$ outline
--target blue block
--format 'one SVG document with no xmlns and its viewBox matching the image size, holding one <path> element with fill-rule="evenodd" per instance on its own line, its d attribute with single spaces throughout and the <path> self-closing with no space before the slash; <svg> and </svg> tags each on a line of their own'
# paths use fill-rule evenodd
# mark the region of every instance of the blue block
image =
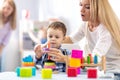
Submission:
<svg viewBox="0 0 120 80">
<path fill-rule="evenodd" d="M 98 62 L 98 58 L 96 54 L 94 57 L 94 64 L 97 64 Z"/>
<path fill-rule="evenodd" d="M 17 76 L 20 76 L 20 67 L 17 67 L 16 70 Z"/>
<path fill-rule="evenodd" d="M 32 67 L 32 76 L 35 76 L 36 74 L 36 68 L 34 67 Z"/>
</svg>

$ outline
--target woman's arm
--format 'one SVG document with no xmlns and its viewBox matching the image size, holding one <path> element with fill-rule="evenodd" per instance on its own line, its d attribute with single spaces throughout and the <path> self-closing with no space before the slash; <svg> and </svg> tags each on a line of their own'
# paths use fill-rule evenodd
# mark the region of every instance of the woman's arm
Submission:
<svg viewBox="0 0 120 80">
<path fill-rule="evenodd" d="M 66 36 L 64 40 L 63 39 L 63 43 L 70 44 L 72 44 L 73 43 L 69 36 Z"/>
<path fill-rule="evenodd" d="M 86 28 L 86 23 L 82 23 L 80 27 L 74 31 L 72 32 L 73 33 L 68 36 L 67 35 L 63 41 L 63 43 L 72 43 L 70 44 L 77 42 L 79 42 L 85 35 L 85 28 L 86 30 L 85 26 Z"/>
<path fill-rule="evenodd" d="M 107 31 L 105 30 L 100 33 L 102 35 L 100 35 L 98 40 L 92 52 L 93 54 L 93 55 L 97 53 L 98 54 L 101 56 L 106 54 L 110 48 L 112 43 L 112 39 L 111 34 Z"/>
</svg>

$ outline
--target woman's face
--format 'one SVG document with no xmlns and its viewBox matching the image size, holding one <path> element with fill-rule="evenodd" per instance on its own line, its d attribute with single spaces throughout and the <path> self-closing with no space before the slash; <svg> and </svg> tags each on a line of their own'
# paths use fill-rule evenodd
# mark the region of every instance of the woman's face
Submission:
<svg viewBox="0 0 120 80">
<path fill-rule="evenodd" d="M 79 6 L 80 4 L 81 9 L 80 7 L 81 17 L 84 22 L 85 21 L 89 21 L 90 19 L 90 4 L 89 0 L 81 0 Z"/>
<path fill-rule="evenodd" d="M 13 12 L 13 8 L 8 2 L 4 2 L 3 5 L 3 16 L 4 18 L 8 18 Z"/>
</svg>

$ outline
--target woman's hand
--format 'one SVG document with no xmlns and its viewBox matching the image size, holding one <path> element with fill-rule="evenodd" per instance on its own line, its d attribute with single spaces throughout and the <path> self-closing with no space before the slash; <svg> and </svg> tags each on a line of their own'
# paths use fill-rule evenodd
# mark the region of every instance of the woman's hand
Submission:
<svg viewBox="0 0 120 80">
<path fill-rule="evenodd" d="M 61 50 L 54 48 L 49 48 L 49 51 L 45 51 L 45 53 L 46 53 L 50 56 L 52 57 L 50 59 L 56 62 L 64 62 L 65 64 L 65 58 L 66 58 L 64 54 L 63 56 L 63 52 L 62 54 Z"/>
</svg>

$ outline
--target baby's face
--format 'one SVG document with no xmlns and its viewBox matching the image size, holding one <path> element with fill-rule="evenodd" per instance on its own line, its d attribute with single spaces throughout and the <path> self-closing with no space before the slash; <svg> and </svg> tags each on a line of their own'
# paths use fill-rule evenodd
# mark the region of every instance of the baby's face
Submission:
<svg viewBox="0 0 120 80">
<path fill-rule="evenodd" d="M 47 40 L 49 41 L 52 48 L 59 48 L 62 43 L 63 39 L 64 39 L 64 35 L 62 31 L 57 29 L 56 30 L 54 29 L 49 28 L 47 31 Z"/>
</svg>

